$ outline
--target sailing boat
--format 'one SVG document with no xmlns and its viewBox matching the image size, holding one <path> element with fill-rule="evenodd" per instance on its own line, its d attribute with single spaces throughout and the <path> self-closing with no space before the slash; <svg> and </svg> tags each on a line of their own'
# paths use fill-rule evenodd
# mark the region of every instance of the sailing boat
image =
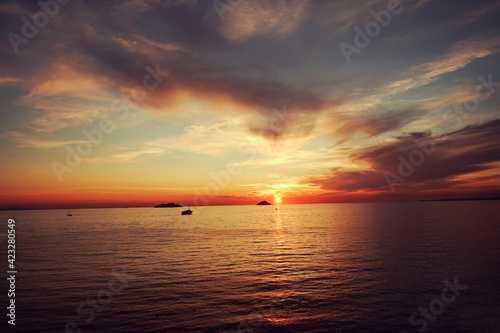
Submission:
<svg viewBox="0 0 500 333">
<path fill-rule="evenodd" d="M 185 210 L 180 213 L 183 215 L 191 215 L 192 213 L 192 209 L 191 211 L 189 206 L 188 209 L 189 210 Z"/>
<path fill-rule="evenodd" d="M 71 212 L 70 214 L 70 209 L 68 209 L 68 212 L 66 216 L 72 216 Z"/>
</svg>

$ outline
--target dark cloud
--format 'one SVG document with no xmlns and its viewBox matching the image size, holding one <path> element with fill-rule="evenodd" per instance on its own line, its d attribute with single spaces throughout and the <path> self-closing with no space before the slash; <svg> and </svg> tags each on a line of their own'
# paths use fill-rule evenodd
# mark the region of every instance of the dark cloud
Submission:
<svg viewBox="0 0 500 333">
<path fill-rule="evenodd" d="M 364 133 L 370 137 L 377 136 L 390 131 L 398 130 L 405 125 L 415 119 L 420 115 L 420 111 L 412 109 L 410 110 L 375 112 L 371 112 L 368 110 L 363 115 L 355 114 L 346 114 L 338 113 L 333 115 L 331 127 L 333 128 L 333 135 L 342 142 L 348 139 L 353 135 L 360 132 Z"/>
<path fill-rule="evenodd" d="M 54 65 L 64 65 L 107 84 L 110 89 L 118 90 L 131 89 L 140 83 L 145 74 L 145 67 L 159 65 L 162 71 L 169 71 L 169 77 L 156 89 L 148 93 L 148 98 L 140 105 L 145 109 L 154 109 L 163 112 L 179 112 L 175 105 L 178 91 L 186 92 L 194 99 L 228 102 L 245 107 L 246 111 L 267 119 L 259 129 L 257 123 L 248 124 L 252 132 L 266 133 L 264 137 L 278 140 L 292 132 L 298 135 L 308 135 L 314 126 L 311 117 L 327 106 L 332 106 L 336 103 L 318 91 L 299 81 L 283 80 L 274 73 L 261 72 L 258 76 L 247 65 L 256 59 L 243 50 L 238 51 L 236 58 L 226 58 L 238 49 L 219 34 L 220 23 L 210 2 L 182 1 L 152 1 L 148 2 L 134 1 L 108 1 L 104 4 L 97 1 L 75 1 L 59 8 L 59 13 L 26 45 L 21 45 L 22 52 L 16 56 L 8 52 L 1 57 L 11 65 L 1 69 L 0 75 L 26 78 L 27 91 L 52 75 Z M 283 127 L 277 130 L 269 127 L 269 122 L 273 122 L 274 110 L 281 110 L 286 107 L 291 116 L 279 125 Z M 263 68 L 276 67 L 266 65 L 266 59 L 258 64 Z M 19 22 L 10 28 L 20 28 L 22 22 L 15 16 Z M 299 129 L 296 125 L 298 119 L 303 122 Z M 251 50 L 258 51 L 262 47 L 254 46 Z M 278 59 L 271 59 L 271 63 L 276 64 Z M 33 6 L 32 11 L 40 8 Z"/>
<path fill-rule="evenodd" d="M 476 181 L 497 180 L 498 176 L 483 176 L 472 179 L 458 177 L 495 168 L 494 163 L 500 161 L 500 119 L 483 124 L 468 126 L 460 130 L 439 138 L 432 137 L 431 133 L 413 133 L 407 136 L 398 137 L 395 141 L 361 151 L 350 155 L 354 160 L 369 163 L 372 169 L 363 171 L 342 171 L 337 168 L 331 169 L 323 176 L 307 179 L 308 183 L 319 186 L 327 190 L 341 190 L 354 191 L 358 190 L 373 191 L 390 191 L 385 177 L 388 172 L 404 178 L 405 183 L 396 185 L 396 189 L 403 192 L 409 190 L 414 192 L 437 189 L 443 189 L 466 183 L 473 186 Z"/>
<path fill-rule="evenodd" d="M 291 113 L 285 108 L 281 110 L 276 109 L 272 112 L 265 113 L 264 115 L 251 117 L 248 122 L 249 129 L 252 133 L 257 134 L 269 140 L 276 141 L 283 139 L 305 138 L 313 132 L 316 122 L 316 117 L 314 114 L 302 113 Z"/>
<path fill-rule="evenodd" d="M 195 97 L 204 98 L 223 97 L 255 109 L 256 113 L 266 113 L 273 109 L 281 109 L 287 106 L 290 113 L 301 112 L 317 112 L 327 105 L 333 105 L 333 101 L 327 99 L 315 91 L 311 91 L 306 87 L 299 87 L 295 84 L 283 82 L 275 78 L 256 78 L 252 75 L 246 75 L 242 74 L 237 63 L 222 65 L 199 56 L 200 50 L 192 50 L 191 45 L 168 52 L 164 51 L 156 54 L 152 52 L 145 53 L 139 48 L 130 49 L 121 42 L 109 40 L 82 39 L 77 42 L 81 51 L 90 56 L 95 67 L 93 70 L 97 73 L 105 73 L 114 80 L 117 85 L 131 84 L 136 85 L 138 79 L 144 75 L 145 64 L 157 64 L 170 73 L 169 79 L 151 94 L 156 100 L 149 101 L 151 106 L 155 105 L 168 111 L 164 106 L 169 104 L 170 93 L 180 89 L 189 91 Z M 130 36 L 128 41 L 135 42 Z M 122 40 L 128 38 L 124 36 Z"/>
</svg>

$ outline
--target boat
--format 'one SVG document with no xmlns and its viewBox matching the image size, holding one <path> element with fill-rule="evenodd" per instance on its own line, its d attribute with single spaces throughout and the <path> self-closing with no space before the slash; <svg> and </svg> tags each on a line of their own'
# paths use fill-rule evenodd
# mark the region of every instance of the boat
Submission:
<svg viewBox="0 0 500 333">
<path fill-rule="evenodd" d="M 68 212 L 66 216 L 73 216 L 70 212 L 69 208 L 68 211 Z"/>
<path fill-rule="evenodd" d="M 191 208 L 189 207 L 188 206 L 188 210 L 185 210 L 181 212 L 181 215 L 191 215 L 193 211 L 189 209 Z"/>
</svg>

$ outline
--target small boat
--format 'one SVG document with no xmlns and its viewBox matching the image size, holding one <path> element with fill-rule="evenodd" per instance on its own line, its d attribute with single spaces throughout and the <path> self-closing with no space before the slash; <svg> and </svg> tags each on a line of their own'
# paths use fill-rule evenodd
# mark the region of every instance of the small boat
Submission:
<svg viewBox="0 0 500 333">
<path fill-rule="evenodd" d="M 69 208 L 68 211 L 68 212 L 66 216 L 73 216 L 70 212 Z"/>
<path fill-rule="evenodd" d="M 181 215 L 191 215 L 193 211 L 189 209 L 191 208 L 189 207 L 188 206 L 188 210 L 185 210 L 181 212 Z"/>
</svg>

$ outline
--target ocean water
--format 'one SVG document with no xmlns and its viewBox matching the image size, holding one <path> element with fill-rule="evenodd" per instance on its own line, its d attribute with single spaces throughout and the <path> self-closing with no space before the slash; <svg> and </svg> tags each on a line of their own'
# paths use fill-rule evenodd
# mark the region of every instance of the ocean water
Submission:
<svg viewBox="0 0 500 333">
<path fill-rule="evenodd" d="M 500 206 L 498 201 L 386 203 L 194 207 L 192 216 L 180 216 L 181 208 L 156 208 L 81 209 L 72 211 L 73 217 L 67 217 L 64 210 L 22 211 L 0 211 L 2 226 L 0 245 L 7 261 L 7 219 L 14 219 L 16 224 L 16 327 L 12 330 L 4 313 L 2 326 L 13 332 L 396 332 L 500 332 Z M 8 284 L 3 278 L 1 302 L 6 314 Z"/>
</svg>

